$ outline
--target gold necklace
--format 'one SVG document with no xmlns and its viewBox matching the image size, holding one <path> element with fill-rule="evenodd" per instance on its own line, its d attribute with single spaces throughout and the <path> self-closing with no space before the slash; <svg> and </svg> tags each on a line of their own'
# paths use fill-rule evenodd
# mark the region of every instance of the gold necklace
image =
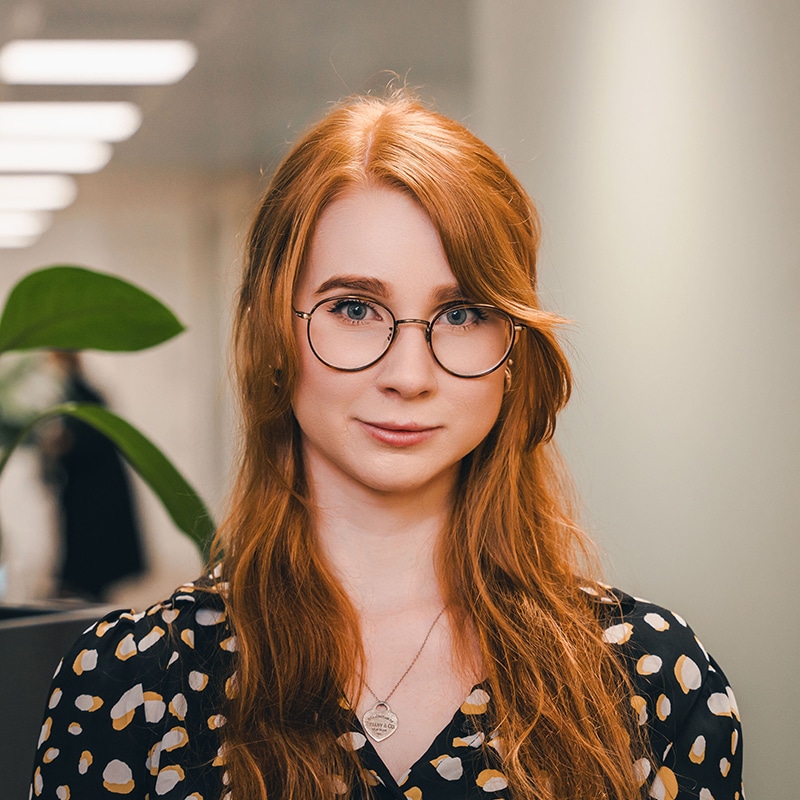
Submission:
<svg viewBox="0 0 800 800">
<path fill-rule="evenodd" d="M 420 647 L 409 665 L 389 693 L 382 701 L 364 680 L 363 685 L 377 701 L 375 705 L 364 713 L 361 719 L 364 730 L 374 741 L 379 742 L 384 740 L 393 734 L 398 729 L 398 718 L 388 705 L 388 701 L 416 663 L 422 652 L 434 628 L 446 609 L 446 606 L 438 614 L 429 628 Z"/>
</svg>

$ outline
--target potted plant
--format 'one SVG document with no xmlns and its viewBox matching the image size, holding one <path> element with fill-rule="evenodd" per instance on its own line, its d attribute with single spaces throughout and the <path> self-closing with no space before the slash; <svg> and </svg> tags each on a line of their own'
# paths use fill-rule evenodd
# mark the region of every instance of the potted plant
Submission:
<svg viewBox="0 0 800 800">
<path fill-rule="evenodd" d="M 13 287 L 0 314 L 0 356 L 35 350 L 71 350 L 137 351 L 165 342 L 183 331 L 185 327 L 165 305 L 145 291 L 117 277 L 77 266 L 56 265 L 30 273 Z M 25 798 L 36 737 L 49 680 L 60 655 L 83 628 L 103 612 L 97 606 L 79 609 L 55 605 L 0 608 L 0 718 L 13 721 L 0 736 L 0 750 L 3 754 L 4 796 Z M 69 402 L 49 406 L 0 426 L 0 479 L 9 459 L 35 428 L 46 421 L 65 415 L 77 418 L 107 436 L 158 497 L 177 527 L 205 551 L 215 527 L 201 498 L 168 459 L 147 437 L 119 416 L 98 404 Z"/>
<path fill-rule="evenodd" d="M 30 273 L 13 287 L 0 314 L 0 359 L 5 353 L 45 349 L 71 350 L 138 351 L 167 341 L 183 331 L 184 327 L 172 312 L 156 298 L 134 285 L 115 276 L 76 266 L 57 265 Z M 102 406 L 89 403 L 63 403 L 41 410 L 30 418 L 0 451 L 0 478 L 9 458 L 34 427 L 48 419 L 63 415 L 73 416 L 94 427 L 114 442 L 132 466 L 156 494 L 177 526 L 202 548 L 207 544 L 214 526 L 202 500 L 161 451 L 132 425 Z"/>
</svg>

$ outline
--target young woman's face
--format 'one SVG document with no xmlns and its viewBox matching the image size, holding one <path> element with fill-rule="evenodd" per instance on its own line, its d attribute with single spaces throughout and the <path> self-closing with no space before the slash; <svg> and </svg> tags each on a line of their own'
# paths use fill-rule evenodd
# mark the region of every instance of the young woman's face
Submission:
<svg viewBox="0 0 800 800">
<path fill-rule="evenodd" d="M 357 488 L 382 493 L 419 492 L 420 488 L 449 497 L 457 475 L 459 461 L 482 441 L 497 419 L 504 391 L 503 368 L 480 378 L 462 378 L 449 374 L 436 363 L 426 343 L 424 325 L 401 324 L 389 351 L 376 363 L 361 371 L 344 372 L 325 365 L 316 357 L 308 342 L 306 320 L 295 318 L 295 331 L 300 353 L 300 374 L 292 404 L 301 430 L 304 461 L 312 486 L 324 480 L 326 488 Z M 399 191 L 386 188 L 355 189 L 334 201 L 321 215 L 294 297 L 294 309 L 307 313 L 323 299 L 346 295 L 379 302 L 391 310 L 396 319 L 431 319 L 439 310 L 462 297 L 431 220 L 415 201 Z M 344 315 L 348 325 L 374 313 L 369 307 L 350 304 L 334 310 L 320 308 L 316 314 Z M 311 324 L 313 333 L 323 330 L 315 321 Z"/>
</svg>

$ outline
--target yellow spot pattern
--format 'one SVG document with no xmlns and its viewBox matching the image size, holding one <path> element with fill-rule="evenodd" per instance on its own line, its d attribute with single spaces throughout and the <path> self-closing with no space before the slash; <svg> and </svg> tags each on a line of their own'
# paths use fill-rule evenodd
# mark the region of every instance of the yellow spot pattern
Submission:
<svg viewBox="0 0 800 800">
<path fill-rule="evenodd" d="M 34 774 L 32 785 L 33 791 L 35 796 L 40 797 L 43 790 L 43 779 L 41 775 L 41 771 L 40 767 L 37 767 Z"/>
<path fill-rule="evenodd" d="M 634 695 L 630 701 L 633 708 L 636 713 L 638 724 L 641 726 L 646 724 L 648 719 L 647 706 L 646 699 L 638 695 Z"/>
<path fill-rule="evenodd" d="M 43 763 L 47 764 L 52 762 L 58 757 L 59 753 L 59 749 L 54 747 L 50 747 L 44 752 L 42 759 Z"/>
<path fill-rule="evenodd" d="M 76 657 L 73 663 L 73 672 L 79 676 L 94 669 L 97 664 L 98 654 L 97 650 L 91 649 L 83 649 Z"/>
<path fill-rule="evenodd" d="M 639 786 L 643 785 L 649 776 L 652 770 L 652 766 L 650 762 L 647 758 L 641 758 L 635 762 L 633 766 L 637 782 Z"/>
<path fill-rule="evenodd" d="M 503 773 L 497 770 L 489 769 L 485 769 L 479 773 L 476 779 L 476 783 L 486 792 L 493 792 L 505 789 L 508 785 L 506 777 Z"/>
<path fill-rule="evenodd" d="M 203 691 L 206 687 L 208 683 L 208 675 L 197 671 L 192 671 L 189 675 L 189 686 L 195 691 Z"/>
<path fill-rule="evenodd" d="M 60 688 L 56 688 L 52 693 L 49 699 L 48 704 L 48 708 L 51 710 L 57 706 L 60 701 L 62 696 L 62 692 Z"/>
<path fill-rule="evenodd" d="M 87 773 L 93 762 L 93 757 L 91 752 L 85 749 L 81 754 L 78 765 L 78 770 L 79 774 L 85 775 Z"/>
<path fill-rule="evenodd" d="M 665 694 L 661 694 L 657 700 L 656 705 L 656 714 L 661 721 L 665 721 L 671 712 L 671 701 Z"/>
<path fill-rule="evenodd" d="M 675 800 L 678 793 L 678 786 L 677 779 L 673 771 L 666 767 L 662 766 L 657 773 L 650 790 L 650 796 L 656 800 Z"/>
<path fill-rule="evenodd" d="M 658 655 L 646 654 L 639 658 L 636 665 L 636 669 L 639 674 L 644 676 L 657 673 L 661 668 L 662 664 L 662 660 Z"/>
<path fill-rule="evenodd" d="M 697 665 L 692 659 L 685 655 L 681 655 L 676 662 L 674 669 L 674 673 L 683 692 L 687 694 L 691 691 L 698 689 L 702 681 L 702 676 L 700 670 Z"/>
<path fill-rule="evenodd" d="M 44 722 L 41 729 L 37 747 L 41 747 L 42 744 L 47 741 L 51 733 L 53 721 L 51 717 L 47 717 Z"/>
<path fill-rule="evenodd" d="M 488 707 L 490 697 L 486 691 L 482 689 L 474 689 L 465 700 L 460 709 L 463 714 L 468 715 L 476 715 L 485 713 Z"/>
<path fill-rule="evenodd" d="M 625 622 L 610 626 L 604 630 L 602 637 L 604 642 L 614 644 L 624 644 L 630 639 L 633 633 L 633 626 L 629 623 Z"/>
<path fill-rule="evenodd" d="M 177 693 L 170 702 L 168 709 L 171 715 L 182 721 L 184 720 L 187 712 L 187 702 L 185 696 L 181 693 Z"/>
<path fill-rule="evenodd" d="M 652 612 L 644 615 L 644 621 L 656 631 L 663 632 L 670 628 L 669 622 L 661 615 L 657 613 Z"/>
<path fill-rule="evenodd" d="M 137 647 L 132 633 L 129 633 L 120 640 L 115 650 L 115 655 L 119 660 L 124 661 L 129 659 L 137 654 Z"/>
<path fill-rule="evenodd" d="M 103 785 L 106 790 L 112 793 L 119 794 L 129 794 L 135 789 L 135 784 L 130 767 L 124 762 L 114 758 L 105 768 L 102 773 L 103 779 Z"/>
<path fill-rule="evenodd" d="M 172 790 L 179 783 L 185 779 L 185 774 L 183 769 L 177 765 L 171 765 L 160 770 L 157 777 L 155 786 L 156 794 L 160 796 L 165 794 Z"/>
<path fill-rule="evenodd" d="M 91 713 L 96 711 L 103 706 L 103 700 L 98 696 L 84 694 L 77 697 L 74 704 L 76 708 L 82 711 Z"/>
<path fill-rule="evenodd" d="M 438 757 L 430 762 L 435 768 L 438 774 L 446 780 L 451 781 L 460 779 L 463 774 L 463 765 L 461 759 L 457 757 L 452 757 L 447 755 L 443 755 Z"/>
<path fill-rule="evenodd" d="M 693 743 L 689 753 L 689 758 L 692 763 L 700 764 L 705 760 L 706 742 L 704 735 L 698 735 Z"/>
</svg>

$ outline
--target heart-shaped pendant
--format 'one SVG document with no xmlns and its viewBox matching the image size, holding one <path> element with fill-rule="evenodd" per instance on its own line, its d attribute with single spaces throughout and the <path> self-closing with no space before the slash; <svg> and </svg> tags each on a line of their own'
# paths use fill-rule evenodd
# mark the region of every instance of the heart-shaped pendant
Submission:
<svg viewBox="0 0 800 800">
<path fill-rule="evenodd" d="M 398 724 L 397 716 L 393 713 L 387 703 L 379 701 L 372 708 L 365 712 L 362 718 L 362 723 L 365 731 L 374 741 L 379 742 L 384 740 L 390 736 L 397 730 Z"/>
</svg>

